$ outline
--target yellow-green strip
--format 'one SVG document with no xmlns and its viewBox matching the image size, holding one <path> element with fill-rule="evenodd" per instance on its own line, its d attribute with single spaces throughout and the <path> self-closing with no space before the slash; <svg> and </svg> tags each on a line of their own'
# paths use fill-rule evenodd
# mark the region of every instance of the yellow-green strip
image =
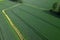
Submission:
<svg viewBox="0 0 60 40">
<path fill-rule="evenodd" d="M 20 31 L 18 30 L 12 21 L 7 14 L 6 15 L 5 9 L 1 11 L 3 12 L 3 14 L 9 22 L 12 28 L 14 29 L 18 36 L 20 40 L 24 40 L 24 38 Z M 19 5 L 14 5 L 16 6 L 12 6 L 15 7 Z M 11 7 L 9 8 L 8 9 L 13 8 Z M 7 9 L 6 9 L 6 10 L 7 10 Z"/>
</svg>

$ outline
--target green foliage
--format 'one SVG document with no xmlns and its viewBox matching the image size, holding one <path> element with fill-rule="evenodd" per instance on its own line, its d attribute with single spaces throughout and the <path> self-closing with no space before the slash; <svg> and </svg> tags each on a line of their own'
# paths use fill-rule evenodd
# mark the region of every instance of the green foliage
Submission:
<svg viewBox="0 0 60 40">
<path fill-rule="evenodd" d="M 57 7 L 57 4 L 59 3 L 55 2 L 53 5 L 52 9 L 53 8 L 54 11 Z"/>
<path fill-rule="evenodd" d="M 58 12 L 60 12 L 60 4 L 57 2 L 55 2 L 52 7 L 52 10 Z"/>
<path fill-rule="evenodd" d="M 22 3 L 22 0 L 10 0 L 10 1 Z"/>
</svg>

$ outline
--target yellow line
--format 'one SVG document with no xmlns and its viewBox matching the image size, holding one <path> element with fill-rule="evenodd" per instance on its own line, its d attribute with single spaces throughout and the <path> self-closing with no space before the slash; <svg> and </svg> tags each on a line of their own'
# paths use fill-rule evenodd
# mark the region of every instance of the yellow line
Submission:
<svg viewBox="0 0 60 40">
<path fill-rule="evenodd" d="M 20 40 L 24 40 L 24 38 L 21 33 L 16 27 L 7 14 L 6 14 L 5 10 L 6 9 L 2 10 L 3 14 L 7 19 L 9 22 L 11 26 L 16 32 Z M 14 7 L 16 7 L 15 5 Z M 10 6 L 10 8 L 11 8 L 11 7 Z"/>
</svg>

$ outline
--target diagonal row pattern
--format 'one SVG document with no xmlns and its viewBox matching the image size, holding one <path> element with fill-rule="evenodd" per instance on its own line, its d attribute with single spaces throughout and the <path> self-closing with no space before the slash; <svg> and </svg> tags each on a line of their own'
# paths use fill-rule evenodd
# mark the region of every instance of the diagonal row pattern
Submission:
<svg viewBox="0 0 60 40">
<path fill-rule="evenodd" d="M 13 6 L 14 4 L 17 4 L 13 2 L 8 2 L 8 4 L 6 2 L 4 2 L 5 4 L 2 5 L 2 3 L 1 3 L 1 10 L 4 9 L 8 7 L 8 10 L 6 10 L 7 15 L 9 16 L 13 23 L 17 26 L 16 28 L 18 28 L 18 30 L 23 34 L 24 40 L 60 40 L 60 18 L 55 17 L 55 16 L 51 15 L 50 12 L 43 11 L 47 9 L 47 10 L 51 8 L 52 4 L 57 1 L 59 1 L 59 0 L 46 0 L 45 1 L 43 0 L 41 1 L 41 0 L 23 0 L 23 3 L 20 5 L 12 8 L 9 8 L 10 6 Z M 6 40 L 19 40 L 19 38 L 17 37 L 17 34 L 15 33 L 15 31 L 13 31 L 13 29 L 8 26 L 11 26 L 3 15 L 1 15 L 1 17 L 2 19 L 6 24 L 3 25 L 6 25 L 7 28 L 5 29 L 4 26 L 0 28 L 2 28 L 3 31 L 2 32 L 0 32 L 0 34 L 2 33 L 1 37 L 0 38 L 1 40 L 4 40 L 2 38 L 3 35 L 6 35 L 6 38 L 4 37 L 3 38 L 5 38 Z M 11 32 L 10 35 L 3 34 L 3 32 L 4 30 L 7 30 L 8 29 L 8 31 L 5 32 L 8 34 L 8 32 Z M 10 39 L 12 34 L 13 35 L 12 37 L 12 39 Z M 0 22 L 1 26 L 3 23 Z M 2 6 L 5 6 L 5 7 L 2 7 Z M 15 35 L 16 37 L 14 37 Z M 4 30 L 3 29 L 4 28 Z M 44 2 L 44 3 L 43 2 Z M 17 3 L 18 4 L 18 3 Z M 1 13 L 2 14 L 2 13 Z M 2 17 L 3 17 L 3 18 Z M 4 20 L 5 20 L 5 21 Z M 8 28 L 9 27 L 9 28 Z M 13 32 L 12 32 L 13 31 Z M 14 33 L 13 33 L 14 32 Z M 14 34 L 14 35 L 13 34 Z M 16 38 L 16 39 L 15 39 Z"/>
</svg>

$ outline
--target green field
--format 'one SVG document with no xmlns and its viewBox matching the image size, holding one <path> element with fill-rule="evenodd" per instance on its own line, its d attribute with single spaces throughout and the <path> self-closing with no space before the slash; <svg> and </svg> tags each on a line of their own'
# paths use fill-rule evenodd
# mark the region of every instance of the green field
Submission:
<svg viewBox="0 0 60 40">
<path fill-rule="evenodd" d="M 60 40 L 60 16 L 54 15 L 52 15 L 49 11 L 48 13 L 49 8 L 50 10 L 54 2 L 60 2 L 60 0 L 22 0 L 23 2 L 24 3 L 20 3 L 12 2 L 8 0 L 2 0 L 4 1 L 0 1 L 0 40 L 22 40 L 18 38 L 20 37 L 19 36 L 16 32 L 12 27 L 10 23 L 9 22 L 9 21 L 5 15 L 3 14 L 2 10 L 7 9 L 5 11 L 6 13 L 12 21 L 18 30 L 20 31 L 24 38 L 24 40 Z"/>
</svg>

